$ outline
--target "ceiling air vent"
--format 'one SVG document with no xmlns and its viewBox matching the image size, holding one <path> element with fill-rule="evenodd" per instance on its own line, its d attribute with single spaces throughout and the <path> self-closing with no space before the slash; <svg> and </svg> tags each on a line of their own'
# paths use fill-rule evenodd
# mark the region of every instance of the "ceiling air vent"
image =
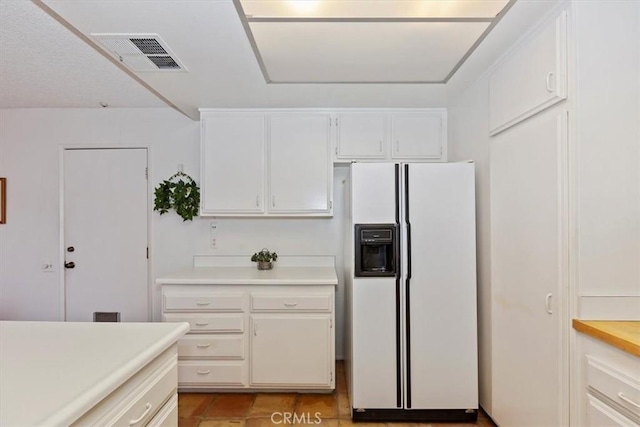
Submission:
<svg viewBox="0 0 640 427">
<path fill-rule="evenodd" d="M 156 34 L 107 34 L 103 33 L 97 34 L 93 33 L 92 36 L 97 41 L 120 61 L 134 71 L 138 72 L 171 71 L 187 71 L 184 66 L 169 49 L 164 41 Z"/>
</svg>

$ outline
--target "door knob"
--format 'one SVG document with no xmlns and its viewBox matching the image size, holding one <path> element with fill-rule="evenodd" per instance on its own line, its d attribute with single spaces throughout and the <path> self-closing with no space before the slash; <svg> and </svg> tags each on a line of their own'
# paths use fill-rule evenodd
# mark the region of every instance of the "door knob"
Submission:
<svg viewBox="0 0 640 427">
<path fill-rule="evenodd" d="M 75 248 L 73 246 L 69 246 L 68 248 L 67 246 L 67 252 L 74 252 Z"/>
<path fill-rule="evenodd" d="M 64 264 L 65 266 L 65 268 L 71 269 L 75 268 L 75 263 L 73 262 L 68 262 Z"/>
</svg>

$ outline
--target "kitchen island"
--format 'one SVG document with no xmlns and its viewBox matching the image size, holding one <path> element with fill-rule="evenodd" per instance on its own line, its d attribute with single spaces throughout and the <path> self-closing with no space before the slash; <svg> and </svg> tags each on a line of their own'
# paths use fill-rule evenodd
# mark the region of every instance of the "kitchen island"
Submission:
<svg viewBox="0 0 640 427">
<path fill-rule="evenodd" d="M 329 392 L 335 388 L 335 289 L 338 283 L 334 257 L 280 257 L 273 270 L 259 270 L 245 257 L 196 257 L 193 268 L 158 278 L 155 282 L 162 287 L 162 319 L 168 322 L 190 322 L 190 333 L 178 342 L 178 379 L 180 390 L 216 391 L 247 390 L 292 391 L 320 391 Z"/>
<path fill-rule="evenodd" d="M 161 426 L 177 424 L 177 396 L 176 341 L 188 331 L 188 324 L 136 323 L 17 322 L 3 321 L 0 325 L 0 425 L 7 427 L 22 427 L 40 425 L 55 426 L 109 424 L 145 425 L 151 422 Z"/>
</svg>

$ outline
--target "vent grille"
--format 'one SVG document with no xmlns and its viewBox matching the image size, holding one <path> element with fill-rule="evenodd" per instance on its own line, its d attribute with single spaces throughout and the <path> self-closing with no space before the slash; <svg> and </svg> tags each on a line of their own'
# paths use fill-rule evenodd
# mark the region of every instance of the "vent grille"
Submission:
<svg viewBox="0 0 640 427">
<path fill-rule="evenodd" d="M 128 40 L 130 40 L 143 54 L 148 55 L 155 55 L 157 54 L 165 55 L 169 54 L 166 51 L 156 39 L 150 38 L 132 38 Z"/>
<path fill-rule="evenodd" d="M 148 56 L 149 60 L 153 62 L 159 69 L 180 69 L 180 67 L 171 56 Z"/>
<path fill-rule="evenodd" d="M 119 61 L 127 66 L 134 71 L 138 72 L 167 71 L 186 71 L 185 67 L 170 50 L 161 38 L 156 34 L 137 34 L 133 35 L 121 34 L 91 34 L 100 44 L 114 55 Z"/>
</svg>

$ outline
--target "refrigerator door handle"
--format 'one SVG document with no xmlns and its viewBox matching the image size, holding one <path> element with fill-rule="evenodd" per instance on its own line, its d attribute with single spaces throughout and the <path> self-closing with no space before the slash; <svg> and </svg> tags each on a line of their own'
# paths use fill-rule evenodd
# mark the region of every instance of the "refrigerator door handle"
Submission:
<svg viewBox="0 0 640 427">
<path fill-rule="evenodd" d="M 410 310 L 410 290 L 411 268 L 411 228 L 409 210 L 409 164 L 404 164 L 404 213 L 406 248 L 406 259 L 407 265 L 406 269 L 405 294 L 405 331 L 406 335 L 405 340 L 405 366 L 406 392 L 405 405 L 407 409 L 411 409 L 411 333 Z"/>
<path fill-rule="evenodd" d="M 399 276 L 396 279 L 396 391 L 397 401 L 396 406 L 400 409 L 402 406 L 402 352 L 401 348 L 402 344 L 401 317 L 401 280 Z"/>
</svg>

